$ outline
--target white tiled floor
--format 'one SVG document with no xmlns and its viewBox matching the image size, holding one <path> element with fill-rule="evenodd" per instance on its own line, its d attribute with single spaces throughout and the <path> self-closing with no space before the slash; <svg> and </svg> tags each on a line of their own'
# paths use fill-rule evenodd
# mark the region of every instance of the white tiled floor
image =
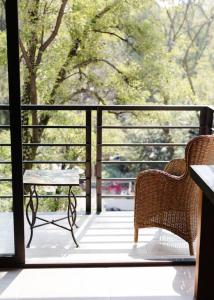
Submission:
<svg viewBox="0 0 214 300">
<path fill-rule="evenodd" d="M 52 225 L 36 228 L 30 249 L 26 249 L 26 255 L 29 262 L 45 261 L 66 262 L 129 262 L 151 260 L 165 260 L 173 258 L 190 258 L 188 244 L 183 240 L 170 232 L 156 228 L 143 229 L 139 231 L 139 244 L 133 243 L 133 212 L 104 212 L 99 215 L 79 215 L 77 223 L 80 227 L 74 231 L 80 247 L 76 248 L 71 238 L 71 233 Z M 29 235 L 29 227 L 26 223 L 26 242 Z M 51 219 L 53 216 L 49 216 Z"/>
<path fill-rule="evenodd" d="M 100 268 L 94 269 L 90 268 L 86 269 L 30 269 L 0 272 L 0 300 L 32 300 L 43 299 L 66 300 L 70 299 L 107 300 L 141 300 L 193 300 L 194 272 L 194 267 L 146 267 L 142 268 Z"/>
<path fill-rule="evenodd" d="M 52 225 L 45 226 L 34 229 L 34 234 L 30 249 L 26 249 L 26 255 L 27 261 L 31 263 L 42 262 L 132 262 L 150 260 L 165 260 L 173 258 L 181 258 L 183 259 L 190 258 L 189 253 L 188 245 L 185 241 L 168 231 L 156 228 L 142 229 L 139 232 L 139 244 L 133 243 L 133 212 L 128 211 L 124 212 L 120 211 L 118 212 L 104 212 L 99 215 L 94 214 L 90 215 L 79 215 L 77 222 L 79 228 L 75 230 L 75 235 L 80 247 L 76 248 L 72 240 L 70 232 Z M 0 218 L 0 231 L 6 233 L 0 236 L 0 253 L 6 253 L 11 251 L 13 247 L 13 243 L 12 239 L 8 233 L 8 224 L 13 222 L 6 214 Z M 55 217 L 60 217 L 60 214 L 49 213 L 48 215 L 42 214 L 43 217 L 51 219 Z M 26 244 L 29 237 L 29 225 L 25 221 Z M 61 223 L 67 225 L 66 220 Z"/>
</svg>

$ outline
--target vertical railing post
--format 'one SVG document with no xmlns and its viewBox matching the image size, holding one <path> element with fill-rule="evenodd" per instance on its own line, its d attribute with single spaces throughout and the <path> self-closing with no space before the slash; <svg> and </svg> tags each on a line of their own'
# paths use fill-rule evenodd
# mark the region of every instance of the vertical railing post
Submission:
<svg viewBox="0 0 214 300">
<path fill-rule="evenodd" d="M 213 110 L 209 107 L 204 107 L 200 112 L 200 127 L 199 134 L 202 135 L 208 135 L 212 134 L 213 118 Z"/>
<path fill-rule="evenodd" d="M 20 82 L 19 59 L 19 50 L 18 27 L 18 6 L 17 1 L 6 1 L 6 13 L 7 35 L 7 48 L 8 70 L 9 92 L 10 116 L 11 140 L 11 150 L 12 172 L 12 182 L 13 202 L 14 224 L 15 252 L 16 263 L 23 264 L 25 263 L 24 227 L 23 198 L 22 158 L 22 144 L 21 121 L 21 103 Z"/>
<path fill-rule="evenodd" d="M 97 207 L 97 213 L 100 213 L 102 210 L 102 191 L 101 186 L 102 188 L 102 182 L 101 178 L 102 174 L 102 110 L 101 108 L 97 108 L 97 146 L 96 165 L 96 181 Z"/>
<path fill-rule="evenodd" d="M 91 128 L 92 130 L 91 122 L 92 124 L 91 110 L 87 109 L 86 110 L 86 214 L 90 214 L 91 212 L 91 166 L 91 149 L 92 145 L 91 140 L 91 133 L 92 135 Z"/>
</svg>

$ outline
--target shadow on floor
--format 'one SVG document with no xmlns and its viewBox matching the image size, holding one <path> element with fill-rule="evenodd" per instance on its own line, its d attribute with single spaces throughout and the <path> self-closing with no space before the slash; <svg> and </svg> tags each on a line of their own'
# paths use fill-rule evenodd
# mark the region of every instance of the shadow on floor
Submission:
<svg viewBox="0 0 214 300">
<path fill-rule="evenodd" d="M 15 281 L 15 280 L 21 272 L 23 270 L 17 270 L 12 272 L 8 271 L 5 271 L 1 270 L 0 273 L 0 300 L 1 298 L 2 300 L 1 295 L 7 288 L 9 288 L 11 283 Z"/>
<path fill-rule="evenodd" d="M 98 215 L 94 214 L 90 215 L 79 215 L 77 223 L 80 227 L 75 230 L 75 236 L 80 246 L 79 248 L 76 248 L 72 240 L 70 232 L 57 228 L 52 225 L 48 225 L 41 229 L 35 229 L 33 238 L 30 249 L 26 249 L 26 255 L 28 260 L 37 260 L 41 259 L 46 260 L 65 260 L 69 262 L 95 262 L 100 261 L 105 262 L 116 261 L 131 262 L 150 260 L 155 260 L 190 259 L 188 249 L 188 245 L 180 238 L 165 230 L 159 229 L 145 229 L 140 232 L 138 245 L 134 244 L 133 239 L 133 213 L 129 212 L 109 212 Z M 26 241 L 28 240 L 29 232 L 28 224 L 26 224 Z"/>
</svg>

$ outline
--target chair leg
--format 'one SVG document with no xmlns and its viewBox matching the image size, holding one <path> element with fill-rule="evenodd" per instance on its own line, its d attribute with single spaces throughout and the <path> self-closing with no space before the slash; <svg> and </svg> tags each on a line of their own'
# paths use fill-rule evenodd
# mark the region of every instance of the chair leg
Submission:
<svg viewBox="0 0 214 300">
<path fill-rule="evenodd" d="M 194 254 L 194 252 L 193 243 L 191 242 L 189 242 L 189 251 L 191 256 L 195 255 Z"/>
<path fill-rule="evenodd" d="M 137 243 L 138 241 L 138 228 L 135 224 L 134 231 L 134 242 Z"/>
</svg>

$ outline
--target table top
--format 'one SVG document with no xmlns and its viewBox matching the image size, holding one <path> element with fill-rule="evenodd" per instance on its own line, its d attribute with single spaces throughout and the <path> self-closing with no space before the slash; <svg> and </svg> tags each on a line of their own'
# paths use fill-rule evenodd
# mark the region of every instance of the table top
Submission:
<svg viewBox="0 0 214 300">
<path fill-rule="evenodd" d="M 77 170 L 71 169 L 68 169 L 64 170 L 26 170 L 23 176 L 23 184 L 34 185 L 35 185 L 56 186 L 58 185 L 63 186 L 73 185 L 71 186 L 78 186 L 79 184 L 79 173 Z"/>
<path fill-rule="evenodd" d="M 190 167 L 190 174 L 191 176 L 201 189 L 211 201 L 214 205 L 214 165 L 194 165 Z"/>
</svg>

